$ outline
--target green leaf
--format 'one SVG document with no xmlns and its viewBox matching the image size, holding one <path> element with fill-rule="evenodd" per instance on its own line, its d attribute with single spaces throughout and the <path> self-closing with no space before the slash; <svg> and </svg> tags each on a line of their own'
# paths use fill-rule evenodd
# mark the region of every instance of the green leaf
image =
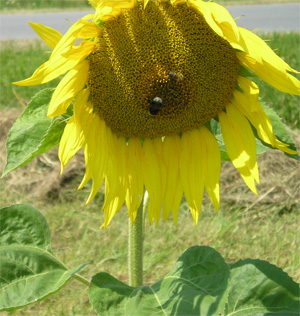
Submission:
<svg viewBox="0 0 300 316">
<path fill-rule="evenodd" d="M 241 260 L 231 265 L 230 287 L 227 306 L 226 305 L 225 315 L 236 316 L 259 316 L 264 315 L 273 316 L 295 316 L 300 314 L 299 285 L 292 280 L 288 275 L 279 268 L 265 261 L 257 260 L 248 259 Z"/>
<path fill-rule="evenodd" d="M 32 161 L 34 157 L 43 153 L 56 146 L 59 142 L 68 118 L 70 117 L 70 113 L 65 114 L 55 118 L 46 118 L 49 103 L 54 89 L 45 89 L 34 96 L 25 109 L 12 127 L 8 136 L 6 145 L 7 151 L 7 162 L 2 176 Z"/>
<path fill-rule="evenodd" d="M 51 250 L 50 239 L 50 231 L 47 222 L 41 213 L 36 209 L 28 205 L 19 204 L 0 209 L 0 221 L 1 225 L 0 238 L 0 310 L 9 310 L 16 309 L 42 299 L 51 294 L 59 290 L 72 276 L 85 266 L 85 264 L 70 270 L 54 256 Z"/>
<path fill-rule="evenodd" d="M 242 77 L 248 78 L 252 80 L 253 78 L 257 78 L 258 76 L 251 70 L 241 65 L 240 64 L 239 76 L 244 76 Z"/>
<path fill-rule="evenodd" d="M 289 148 L 295 151 L 297 151 L 297 149 L 294 142 L 289 133 L 286 129 L 285 125 L 282 123 L 280 118 L 275 111 L 267 106 L 262 102 L 261 103 L 262 107 L 264 111 L 270 119 L 272 123 L 274 133 L 279 140 L 289 145 Z M 298 160 L 300 160 L 300 155 L 293 155 L 285 153 L 285 154 L 291 158 Z M 267 144 L 265 144 L 266 146 L 271 148 L 275 149 Z"/>
<path fill-rule="evenodd" d="M 106 273 L 99 273 L 93 277 L 90 287 L 90 300 L 98 315 L 107 315 L 111 316 L 116 315 L 132 316 L 147 315 L 165 316 L 169 315 L 180 316 L 205 315 L 216 316 L 223 311 L 227 297 L 228 282 L 229 276 L 229 268 L 220 255 L 213 248 L 196 246 L 188 249 L 180 256 L 171 272 L 162 279 L 150 286 L 133 287 L 129 286 Z"/>
</svg>

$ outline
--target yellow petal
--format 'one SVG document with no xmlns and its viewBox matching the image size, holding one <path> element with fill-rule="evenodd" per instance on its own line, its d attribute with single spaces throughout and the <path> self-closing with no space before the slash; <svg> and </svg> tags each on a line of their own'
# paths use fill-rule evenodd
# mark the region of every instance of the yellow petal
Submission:
<svg viewBox="0 0 300 316">
<path fill-rule="evenodd" d="M 71 49 L 66 53 L 62 54 L 62 56 L 72 60 L 82 60 L 89 56 L 92 52 L 94 49 L 96 44 L 94 42 L 88 41 L 82 41 L 80 44 L 80 46 L 74 47 Z"/>
<path fill-rule="evenodd" d="M 273 131 L 272 123 L 268 117 L 263 110 L 260 103 L 258 99 L 259 90 L 256 84 L 247 78 L 239 77 L 238 81 L 244 93 L 237 91 L 234 92 L 234 98 L 231 102 L 244 116 L 248 118 L 252 125 L 256 128 L 259 138 L 266 143 L 271 145 L 276 148 L 290 154 L 296 154 L 298 153 L 288 148 L 287 149 L 288 145 L 283 143 L 277 139 Z"/>
<path fill-rule="evenodd" d="M 173 136 L 169 136 L 165 137 L 163 145 L 163 149 L 164 156 L 162 159 L 168 167 L 167 166 L 166 191 L 165 196 L 163 204 L 163 219 L 166 221 L 169 216 L 171 210 L 173 210 L 175 215 L 178 209 L 174 210 L 175 208 L 179 207 L 178 202 L 178 197 L 175 195 L 179 194 L 180 196 L 179 204 L 183 194 L 180 182 L 179 173 L 179 155 L 178 148 L 177 143 L 178 145 L 179 135 L 175 135 Z M 177 215 L 176 218 L 177 221 Z"/>
<path fill-rule="evenodd" d="M 219 36 L 223 37 L 223 33 L 222 30 L 216 22 L 213 17 L 210 8 L 207 4 L 207 2 L 203 2 L 202 0 L 191 0 L 187 2 L 187 5 L 194 8 L 204 17 L 206 21 L 209 25 Z"/>
<path fill-rule="evenodd" d="M 62 37 L 62 34 L 56 30 L 50 27 L 37 23 L 32 22 L 28 22 L 29 24 L 33 29 L 41 38 L 50 48 L 54 49 L 55 47 Z"/>
<path fill-rule="evenodd" d="M 93 108 L 88 102 L 89 94 L 90 92 L 88 88 L 79 92 L 79 93 L 76 98 L 74 103 L 73 110 L 74 114 L 73 115 L 75 123 L 77 128 L 78 140 L 84 142 L 84 138 L 88 131 L 90 127 L 91 122 L 93 119 Z"/>
<path fill-rule="evenodd" d="M 207 153 L 200 133 L 198 130 L 194 130 L 189 133 L 184 133 L 181 138 L 180 159 L 180 177 L 183 189 L 192 215 L 196 225 L 198 220 L 198 216 L 200 213 L 202 203 L 202 199 L 204 190 L 204 186 L 206 175 L 206 170 L 207 166 L 204 164 Z"/>
<path fill-rule="evenodd" d="M 56 56 L 56 57 L 49 60 L 43 64 L 34 72 L 32 76 L 26 79 L 21 81 L 15 82 L 13 84 L 21 86 L 29 86 L 42 84 L 50 81 L 56 78 L 65 73 L 76 66 L 81 60 L 69 60 L 65 58 L 60 56 Z"/>
<path fill-rule="evenodd" d="M 172 210 L 172 214 L 175 225 L 177 226 L 177 223 L 178 213 L 182 198 L 183 194 L 183 189 L 181 183 L 179 182 L 174 193 L 173 193 L 175 197 L 171 208 Z"/>
<path fill-rule="evenodd" d="M 259 181 L 258 170 L 256 158 L 256 145 L 254 136 L 250 125 L 246 118 L 235 109 L 232 105 L 228 105 L 226 108 L 227 113 L 223 112 L 219 114 L 219 119 L 222 129 L 222 133 L 227 151 L 228 154 L 233 164 L 239 171 L 247 186 L 256 194 L 257 194 L 254 180 Z"/>
<path fill-rule="evenodd" d="M 213 18 L 218 25 L 222 29 L 223 33 L 231 33 L 237 42 L 238 41 L 240 40 L 239 31 L 237 26 L 236 23 L 227 9 L 220 5 L 216 3 L 212 2 L 207 2 L 206 4 L 210 10 L 213 17 Z"/>
<path fill-rule="evenodd" d="M 149 2 L 149 0 L 144 0 L 144 8 L 146 8 L 146 7 Z"/>
<path fill-rule="evenodd" d="M 50 57 L 50 59 L 55 57 L 56 55 L 60 55 L 67 52 L 67 51 L 71 49 L 74 43 L 82 29 L 88 22 L 89 21 L 80 20 L 79 21 L 75 23 L 71 26 L 67 32 L 61 39 L 56 46 L 52 53 Z"/>
<path fill-rule="evenodd" d="M 72 116 L 66 126 L 63 133 L 62 137 L 60 141 L 58 155 L 61 162 L 61 173 L 63 173 L 64 168 L 69 161 L 77 152 L 82 146 L 82 142 L 80 142 L 78 138 L 77 129 L 76 125 L 74 121 L 74 116 Z"/>
<path fill-rule="evenodd" d="M 270 120 L 263 110 L 261 106 L 258 98 L 259 90 L 257 86 L 254 82 L 247 78 L 239 77 L 238 82 L 244 92 L 242 93 L 236 90 L 234 93 L 234 98 L 231 103 L 236 106 L 251 123 L 256 129 L 259 137 L 265 142 L 275 147 L 275 134 L 274 136 L 272 125 Z"/>
<path fill-rule="evenodd" d="M 113 199 L 106 208 L 104 212 L 104 222 L 102 226 L 101 227 L 107 228 L 107 227 L 115 215 L 119 210 L 123 203 L 118 196 Z"/>
<path fill-rule="evenodd" d="M 78 188 L 79 189 L 83 188 L 90 178 L 95 175 L 94 171 L 94 167 L 93 162 L 94 164 L 97 159 L 93 157 L 101 151 L 94 146 L 101 145 L 106 143 L 106 127 L 104 121 L 100 120 L 98 116 L 93 113 L 93 108 L 87 105 L 81 112 L 78 112 L 78 115 L 82 114 L 83 122 L 82 126 L 78 124 L 79 132 L 83 131 L 83 136 L 86 140 L 84 143 L 84 153 L 86 165 L 86 171 L 83 179 Z M 107 151 L 103 151 L 105 152 L 101 152 L 101 157 L 96 156 L 101 160 L 102 158 L 100 168 L 102 165 L 106 166 L 107 156 Z M 99 133 L 100 142 L 98 143 L 92 133 L 94 131 L 90 131 L 92 127 L 96 128 Z M 76 105 L 76 100 L 74 105 Z M 75 119 L 76 121 L 76 114 Z M 85 118 L 83 117 L 88 116 Z"/>
<path fill-rule="evenodd" d="M 221 167 L 221 163 L 220 150 L 217 141 L 213 135 L 206 127 L 202 126 L 200 129 L 201 138 L 205 144 L 206 148 L 207 155 L 204 163 L 207 167 L 207 175 L 205 183 L 205 187 L 208 194 L 217 212 L 218 211 L 220 198 L 219 193 L 219 183 Z"/>
<path fill-rule="evenodd" d="M 86 39 L 98 37 L 99 36 L 101 32 L 101 28 L 97 25 L 95 23 L 88 21 L 84 21 L 84 25 L 78 34 L 78 38 Z M 92 18 L 94 16 L 89 15 L 85 17 L 80 20 L 83 20 L 88 17 L 88 18 Z"/>
<path fill-rule="evenodd" d="M 83 20 L 92 20 L 94 18 L 94 14 L 88 14 L 84 16 L 80 19 Z M 99 1 L 97 0 L 96 0 L 97 2 Z"/>
<path fill-rule="evenodd" d="M 88 76 L 89 63 L 88 61 L 84 61 L 69 71 L 67 75 L 62 79 L 55 90 L 51 99 L 47 115 L 49 117 L 54 117 L 65 113 L 68 107 L 79 91 L 83 89 L 86 84 Z"/>
<path fill-rule="evenodd" d="M 110 157 L 105 171 L 106 175 L 105 182 L 105 201 L 103 207 L 105 214 L 105 219 L 104 226 L 108 225 L 108 224 L 116 213 L 122 206 L 124 202 L 127 189 L 126 184 L 126 178 L 125 171 L 126 173 L 125 162 L 125 153 L 126 143 L 125 138 L 121 137 L 118 139 L 116 135 L 112 135 L 111 142 L 112 140 L 111 146 L 112 152 L 109 153 Z M 118 159 L 119 157 L 123 157 L 123 159 Z"/>
<path fill-rule="evenodd" d="M 204 188 L 207 176 L 207 167 L 206 163 L 207 159 L 207 149 L 204 141 L 202 137 L 202 133 L 197 129 L 193 129 L 190 134 L 190 146 L 192 155 L 191 156 L 191 165 L 193 166 L 192 171 L 190 175 L 190 183 L 193 193 L 193 199 L 196 209 L 199 214 L 201 209 L 204 190 Z"/>
<path fill-rule="evenodd" d="M 238 27 L 241 37 L 247 48 L 248 49 L 244 51 L 253 58 L 260 64 L 262 60 L 268 63 L 282 72 L 288 71 L 297 73 L 297 71 L 293 69 L 269 47 L 262 39 L 252 32 L 246 29 Z"/>
<path fill-rule="evenodd" d="M 143 151 L 142 149 L 141 142 L 139 138 L 130 138 L 128 145 L 126 149 L 127 177 L 127 188 L 128 188 L 126 196 L 126 203 L 128 211 L 128 215 L 131 219 L 132 224 L 135 219 L 137 210 L 140 205 L 144 192 L 144 187 L 142 175 L 142 168 L 141 164 Z"/>
<path fill-rule="evenodd" d="M 102 184 L 104 179 L 104 173 L 107 167 L 108 154 L 107 151 L 103 150 L 103 146 L 101 143 L 106 136 L 104 132 L 105 128 L 103 124 L 97 115 L 95 115 L 90 128 L 85 138 L 86 141 L 84 150 L 86 163 L 87 168 L 91 169 L 86 171 L 91 173 L 93 182 L 91 192 L 86 202 L 87 205 L 94 197 L 96 195 Z M 94 136 L 97 135 L 97 137 Z"/>
<path fill-rule="evenodd" d="M 149 222 L 152 223 L 155 219 L 159 220 L 160 216 L 163 199 L 163 185 L 162 181 L 161 174 L 160 160 L 157 153 L 157 146 L 155 146 L 153 140 L 146 138 L 143 144 L 144 155 L 143 166 L 143 175 L 145 187 L 149 194 L 149 199 L 148 212 Z"/>
<path fill-rule="evenodd" d="M 274 87 L 280 91 L 296 95 L 300 95 L 300 84 L 299 80 L 290 74 L 286 72 L 284 68 L 280 68 L 275 66 L 264 60 L 258 62 L 253 58 L 249 55 L 242 52 L 238 52 L 237 56 L 243 65 L 247 67 L 253 71 L 261 78 L 266 82 Z"/>
<path fill-rule="evenodd" d="M 94 9 L 96 9 L 99 3 L 99 0 L 88 0 L 88 2 L 92 5 Z"/>
<path fill-rule="evenodd" d="M 99 21 L 97 20 L 105 21 L 109 20 L 118 15 L 121 14 L 123 8 L 125 9 L 129 9 L 133 8 L 136 4 L 136 0 L 103 0 L 99 2 L 97 6 L 94 18 L 94 21 Z"/>
</svg>

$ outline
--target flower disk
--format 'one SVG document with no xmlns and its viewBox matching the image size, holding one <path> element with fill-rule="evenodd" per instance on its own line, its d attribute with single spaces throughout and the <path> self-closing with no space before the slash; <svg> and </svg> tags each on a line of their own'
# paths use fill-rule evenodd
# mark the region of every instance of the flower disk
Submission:
<svg viewBox="0 0 300 316">
<path fill-rule="evenodd" d="M 172 5 L 168 2 L 158 2 L 150 1 L 145 9 L 141 4 L 132 9 L 123 9 L 122 13 L 111 20 L 103 22 L 101 34 L 95 39 L 96 47 L 90 58 L 89 79 L 90 95 L 95 111 L 117 135 L 127 137 L 157 137 L 181 133 L 201 126 L 213 118 L 225 108 L 232 96 L 237 83 L 239 64 L 235 51 L 227 41 L 216 34 L 207 23 L 202 15 L 197 12 L 193 7 L 188 7 L 184 4 Z"/>
</svg>

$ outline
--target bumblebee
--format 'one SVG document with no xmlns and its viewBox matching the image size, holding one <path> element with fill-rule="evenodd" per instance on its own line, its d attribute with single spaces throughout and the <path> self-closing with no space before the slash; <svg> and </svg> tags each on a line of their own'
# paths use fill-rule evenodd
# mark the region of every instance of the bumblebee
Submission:
<svg viewBox="0 0 300 316">
<path fill-rule="evenodd" d="M 169 76 L 171 80 L 179 81 L 179 82 L 183 80 L 183 75 L 181 73 L 173 72 L 168 72 L 168 76 Z"/>
<path fill-rule="evenodd" d="M 157 115 L 160 111 L 163 105 L 163 100 L 159 97 L 154 97 L 152 101 L 150 103 L 149 111 L 152 116 Z"/>
</svg>

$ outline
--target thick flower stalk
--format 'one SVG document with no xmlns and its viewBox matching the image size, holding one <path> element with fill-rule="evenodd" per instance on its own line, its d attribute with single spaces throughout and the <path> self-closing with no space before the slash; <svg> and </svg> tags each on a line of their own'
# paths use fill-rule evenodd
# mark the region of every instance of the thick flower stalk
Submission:
<svg viewBox="0 0 300 316">
<path fill-rule="evenodd" d="M 221 165 L 219 145 L 210 128 L 212 119 L 220 124 L 228 155 L 249 188 L 256 194 L 256 185 L 259 181 L 254 130 L 261 141 L 286 153 L 297 154 L 276 138 L 270 121 L 258 101 L 259 90 L 256 84 L 244 75 L 244 68 L 249 69 L 266 82 L 283 92 L 300 95 L 300 82 L 290 73 L 297 73 L 270 49 L 265 42 L 253 33 L 237 25 L 227 10 L 218 4 L 199 0 L 145 1 L 119 1 L 91 0 L 96 13 L 84 17 L 72 25 L 67 33 L 63 36 L 51 28 L 35 23 L 30 23 L 33 28 L 53 50 L 49 60 L 37 69 L 31 77 L 15 84 L 26 86 L 41 84 L 65 74 L 54 92 L 48 111 L 48 118 L 64 114 L 74 99 L 74 112 L 65 129 L 60 142 L 59 153 L 62 170 L 79 149 L 83 147 L 86 165 L 86 172 L 79 188 L 82 188 L 91 178 L 93 182 L 88 202 L 92 200 L 105 180 L 104 226 L 105 228 L 126 201 L 129 216 L 133 223 L 145 189 L 149 192 L 148 218 L 150 222 L 159 222 L 161 215 L 166 221 L 171 211 L 176 224 L 181 197 L 184 193 L 196 225 L 200 211 L 205 189 L 217 211 L 219 206 L 219 181 Z M 76 39 L 81 39 L 80 45 L 75 45 Z"/>
</svg>

